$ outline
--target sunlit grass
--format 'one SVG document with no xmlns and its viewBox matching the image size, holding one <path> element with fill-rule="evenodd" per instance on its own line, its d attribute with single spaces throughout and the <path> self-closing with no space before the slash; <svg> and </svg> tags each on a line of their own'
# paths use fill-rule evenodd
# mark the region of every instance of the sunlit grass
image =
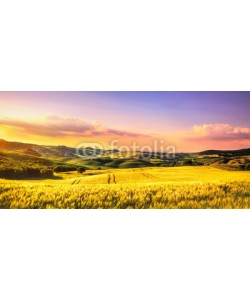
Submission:
<svg viewBox="0 0 250 300">
<path fill-rule="evenodd" d="M 5 208 L 146 208 L 250 208 L 250 172 L 230 172 L 209 167 L 184 167 L 182 168 L 153 168 L 98 171 L 89 171 L 82 176 L 75 173 L 63 174 L 63 179 L 59 180 L 21 181 L 0 180 L 0 207 Z"/>
</svg>

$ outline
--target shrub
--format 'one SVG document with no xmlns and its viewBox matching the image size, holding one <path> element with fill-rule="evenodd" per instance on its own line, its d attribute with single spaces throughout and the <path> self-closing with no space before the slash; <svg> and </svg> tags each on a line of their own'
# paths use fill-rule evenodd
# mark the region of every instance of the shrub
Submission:
<svg viewBox="0 0 250 300">
<path fill-rule="evenodd" d="M 245 165 L 245 164 L 240 165 L 238 168 L 239 170 L 244 171 L 249 171 L 250 169 L 250 164 L 249 163 Z"/>
<path fill-rule="evenodd" d="M 246 166 L 245 165 L 241 165 L 237 168 L 242 171 L 246 170 Z"/>
<path fill-rule="evenodd" d="M 81 174 L 87 170 L 83 167 L 79 167 L 77 170 L 79 174 L 80 173 Z"/>
<path fill-rule="evenodd" d="M 184 160 L 184 161 L 183 165 L 186 166 L 192 166 L 193 164 L 192 160 Z"/>
</svg>

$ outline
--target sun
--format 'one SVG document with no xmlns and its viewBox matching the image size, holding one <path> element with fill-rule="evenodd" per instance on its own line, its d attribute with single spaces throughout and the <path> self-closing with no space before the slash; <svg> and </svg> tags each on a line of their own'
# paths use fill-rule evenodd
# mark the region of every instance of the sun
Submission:
<svg viewBox="0 0 250 300">
<path fill-rule="evenodd" d="M 14 129 L 1 127 L 0 130 L 0 139 L 3 139 L 9 141 L 14 141 L 16 140 L 18 135 L 17 134 L 17 133 L 12 130 Z M 23 140 L 19 138 L 20 142 L 21 141 Z"/>
<path fill-rule="evenodd" d="M 5 135 L 3 130 L 4 129 L 0 128 L 0 139 L 3 138 L 4 134 Z"/>
</svg>

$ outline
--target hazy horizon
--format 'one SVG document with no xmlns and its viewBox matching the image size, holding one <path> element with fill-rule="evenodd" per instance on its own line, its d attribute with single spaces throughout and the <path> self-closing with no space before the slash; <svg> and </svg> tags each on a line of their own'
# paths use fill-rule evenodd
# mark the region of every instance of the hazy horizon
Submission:
<svg viewBox="0 0 250 300">
<path fill-rule="evenodd" d="M 214 148 L 209 149 L 205 149 L 198 151 L 182 151 L 178 153 L 192 153 L 210 151 L 235 151 L 239 150 L 250 149 L 250 148 L 245 147 L 247 148 L 243 148 L 227 149 L 218 149 Z M 31 141 L 27 143 L 28 144 L 44 147 L 64 147 L 73 148 L 75 147 L 64 144 L 44 144 L 32 143 L 32 141 Z M 24 142 L 20 142 L 19 140 L 8 140 L 2 139 L 0 136 L 0 140 L 4 140 L 6 142 L 21 143 L 27 144 Z M 110 148 L 105 148 L 104 151 L 110 150 Z"/>
<path fill-rule="evenodd" d="M 163 141 L 166 146 L 171 145 L 176 147 L 176 152 L 197 152 L 207 150 L 234 150 L 246 148 L 250 148 L 250 122 L 249 118 L 250 104 L 250 92 L 244 92 L 0 92 L 0 138 L 5 140 L 45 145 L 61 145 L 76 147 L 79 143 L 88 142 L 101 143 L 105 148 L 109 148 L 110 143 L 114 140 L 119 140 L 119 145 L 130 145 L 135 142 L 142 147 L 146 145 L 152 146 L 153 141 Z"/>
</svg>

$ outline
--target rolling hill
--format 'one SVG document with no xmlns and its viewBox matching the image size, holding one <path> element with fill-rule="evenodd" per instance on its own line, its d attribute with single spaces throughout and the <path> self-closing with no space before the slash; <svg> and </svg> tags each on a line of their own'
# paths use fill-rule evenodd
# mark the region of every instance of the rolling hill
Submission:
<svg viewBox="0 0 250 300">
<path fill-rule="evenodd" d="M 27 143 L 11 142 L 0 139 L 0 164 L 10 164 L 22 162 L 26 162 L 30 164 L 34 164 L 42 166 L 49 166 L 52 168 L 59 166 L 66 171 L 68 169 L 77 170 L 77 168 L 82 167 L 88 170 L 137 168 L 154 167 L 201 166 L 201 165 L 219 167 L 230 170 L 244 169 L 250 163 L 250 149 L 230 150 L 225 151 L 219 150 L 209 150 L 196 153 L 176 153 L 175 158 L 173 159 L 161 158 L 160 153 L 154 153 L 153 159 L 151 153 L 145 153 L 137 152 L 136 154 L 128 153 L 127 157 L 123 157 L 121 152 L 117 150 L 113 151 L 105 150 L 102 156 L 98 155 L 92 158 L 84 156 L 80 157 L 76 154 L 76 149 L 70 147 L 59 145 L 60 146 L 40 145 Z M 91 152 L 91 148 L 87 150 Z"/>
</svg>

